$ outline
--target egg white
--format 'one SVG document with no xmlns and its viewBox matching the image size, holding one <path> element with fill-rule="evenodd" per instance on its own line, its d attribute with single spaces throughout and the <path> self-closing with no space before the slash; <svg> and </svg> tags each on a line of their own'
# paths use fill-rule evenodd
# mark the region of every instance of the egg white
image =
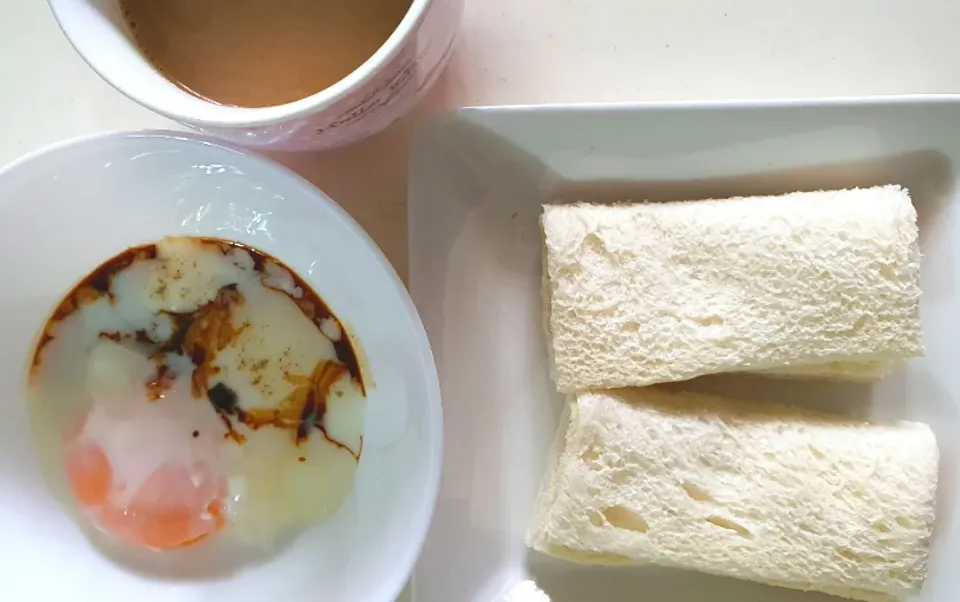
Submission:
<svg viewBox="0 0 960 602">
<path fill-rule="evenodd" d="M 89 357 L 87 386 L 92 405 L 77 441 L 98 444 L 110 460 L 116 487 L 120 489 L 117 502 L 128 503 L 151 474 L 169 462 L 183 466 L 196 473 L 192 478 L 199 479 L 198 465 L 203 464 L 215 479 L 226 478 L 237 471 L 238 448 L 225 444 L 223 434 L 224 426 L 209 403 L 195 398 L 190 394 L 190 372 L 184 369 L 173 381 L 161 400 L 148 400 L 143 383 L 156 372 L 156 365 L 141 354 L 113 341 L 102 341 L 93 348 Z"/>
</svg>

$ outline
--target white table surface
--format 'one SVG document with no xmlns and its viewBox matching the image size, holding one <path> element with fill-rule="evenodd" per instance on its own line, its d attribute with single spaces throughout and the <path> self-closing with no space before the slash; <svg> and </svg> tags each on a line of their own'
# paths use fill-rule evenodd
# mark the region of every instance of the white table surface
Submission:
<svg viewBox="0 0 960 602">
<path fill-rule="evenodd" d="M 844 96 L 915 93 L 960 93 L 960 42 L 954 41 L 960 22 L 960 1 L 944 0 L 468 0 L 461 34 L 449 68 L 419 112 L 470 105 L 603 101 Z M 104 83 L 73 53 L 42 0 L 4 0 L 0 27 L 0 164 L 55 140 L 95 131 L 152 127 L 174 127 L 172 123 L 132 103 Z M 334 152 L 278 156 L 340 202 L 369 231 L 404 278 L 406 274 L 406 154 L 413 123 L 412 116 L 366 142 Z"/>
</svg>

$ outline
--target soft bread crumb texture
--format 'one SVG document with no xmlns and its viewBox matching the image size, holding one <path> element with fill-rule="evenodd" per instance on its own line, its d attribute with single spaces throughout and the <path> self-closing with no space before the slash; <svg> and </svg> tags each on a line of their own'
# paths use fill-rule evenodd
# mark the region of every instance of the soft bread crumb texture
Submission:
<svg viewBox="0 0 960 602">
<path fill-rule="evenodd" d="M 684 202 L 601 205 L 583 203 L 545 206 L 542 218 L 545 252 L 545 298 L 554 377 L 560 391 L 614 388 L 684 380 L 709 373 L 776 369 L 804 376 L 874 377 L 883 374 L 887 360 L 922 355 L 917 215 L 906 190 L 894 185 L 874 188 Z"/>
<path fill-rule="evenodd" d="M 745 402 L 686 392 L 675 393 L 649 387 L 577 394 L 570 399 L 569 416 L 540 492 L 527 539 L 528 546 L 554 557 L 585 564 L 655 563 L 803 590 L 812 590 L 871 602 L 896 600 L 918 591 L 926 576 L 937 482 L 938 452 L 935 437 L 927 425 L 916 423 L 872 424 L 770 403 Z"/>
<path fill-rule="evenodd" d="M 796 378 L 803 379 L 812 378 L 830 380 L 838 380 L 860 382 L 872 382 L 880 379 L 890 372 L 894 362 L 889 360 L 833 362 L 822 364 L 812 364 L 761 370 L 755 372 L 755 374 L 780 378 Z"/>
<path fill-rule="evenodd" d="M 533 580 L 525 580 L 513 585 L 499 600 L 499 602 L 550 602 L 550 597 L 539 588 Z"/>
</svg>

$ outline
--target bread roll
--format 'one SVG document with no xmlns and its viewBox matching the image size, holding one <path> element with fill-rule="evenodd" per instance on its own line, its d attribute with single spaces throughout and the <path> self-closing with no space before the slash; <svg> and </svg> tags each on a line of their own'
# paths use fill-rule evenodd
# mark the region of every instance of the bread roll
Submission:
<svg viewBox="0 0 960 602">
<path fill-rule="evenodd" d="M 561 392 L 656 384 L 725 371 L 761 371 L 806 376 L 824 375 L 868 380 L 882 375 L 889 361 L 923 354 L 919 310 L 919 253 L 916 214 L 907 192 L 896 185 L 864 189 L 687 202 L 607 205 L 578 204 L 545 206 L 542 221 L 545 248 L 544 291 L 554 377 Z"/>
<path fill-rule="evenodd" d="M 926 576 L 937 480 L 938 451 L 934 435 L 926 425 L 907 422 L 879 425 L 809 412 L 777 404 L 759 404 L 690 393 L 672 393 L 651 387 L 579 394 L 573 400 L 549 472 L 542 485 L 527 540 L 528 546 L 551 556 L 585 564 L 653 563 L 875 602 L 895 600 L 918 591 Z"/>
</svg>

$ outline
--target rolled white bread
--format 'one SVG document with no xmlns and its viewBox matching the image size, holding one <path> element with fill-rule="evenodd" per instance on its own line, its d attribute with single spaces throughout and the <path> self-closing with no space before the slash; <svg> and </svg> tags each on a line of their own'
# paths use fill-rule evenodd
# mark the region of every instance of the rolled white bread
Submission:
<svg viewBox="0 0 960 602">
<path fill-rule="evenodd" d="M 545 205 L 542 220 L 544 239 L 544 298 L 554 378 L 560 391 L 637 386 L 684 380 L 708 373 L 741 371 L 868 380 L 882 376 L 890 362 L 923 353 L 919 307 L 919 252 L 916 213 L 906 190 L 896 185 L 871 188 L 704 201 L 605 205 L 585 204 Z"/>
<path fill-rule="evenodd" d="M 551 467 L 542 485 L 527 538 L 528 546 L 554 557 L 585 564 L 653 563 L 868 601 L 887 602 L 918 592 L 926 575 L 937 483 L 938 451 L 934 435 L 926 425 L 908 422 L 880 425 L 809 412 L 787 406 L 738 401 L 686 392 L 675 393 L 651 387 L 579 394 L 572 398 L 568 420 L 562 426 Z"/>
</svg>

